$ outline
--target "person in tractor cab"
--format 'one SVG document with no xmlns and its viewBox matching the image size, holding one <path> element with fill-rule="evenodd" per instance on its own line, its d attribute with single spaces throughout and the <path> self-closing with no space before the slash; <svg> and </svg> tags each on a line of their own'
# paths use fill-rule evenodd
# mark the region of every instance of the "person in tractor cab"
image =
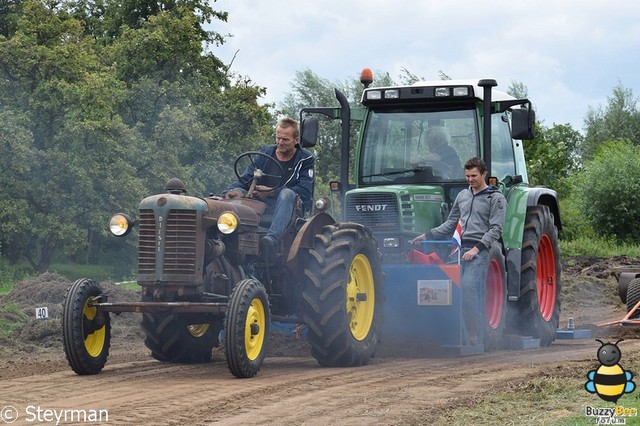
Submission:
<svg viewBox="0 0 640 426">
<path fill-rule="evenodd" d="M 449 144 L 450 137 L 443 126 L 435 126 L 429 128 L 425 136 L 426 143 L 428 151 L 425 155 L 411 163 L 416 166 L 433 164 L 434 174 L 439 175 L 443 175 L 447 178 L 456 178 L 461 177 L 462 169 L 462 164 L 458 155 L 454 149 Z"/>
<path fill-rule="evenodd" d="M 451 177 L 456 176 L 462 169 L 462 164 L 456 152 L 449 144 L 449 137 L 442 127 L 435 127 L 427 132 L 427 140 L 429 151 L 426 159 L 431 160 L 445 164 Z"/>
<path fill-rule="evenodd" d="M 256 186 L 254 196 L 267 204 L 267 212 L 273 214 L 269 230 L 260 242 L 261 251 L 267 248 L 271 249 L 278 246 L 292 217 L 296 202 L 296 196 L 300 197 L 303 213 L 311 210 L 314 184 L 314 165 L 315 159 L 312 153 L 300 146 L 300 130 L 297 120 L 286 117 L 278 121 L 275 133 L 275 145 L 264 146 L 259 151 L 276 159 L 281 166 L 284 174 L 284 184 L 279 188 L 274 188 L 280 183 L 272 177 L 267 176 L 259 179 Z M 260 169 L 268 175 L 277 175 L 281 172 L 270 169 L 277 167 L 263 156 L 256 157 L 255 165 L 250 164 L 239 179 L 229 184 L 223 193 L 228 198 L 242 197 L 248 190 L 255 168 Z"/>
<path fill-rule="evenodd" d="M 480 316 L 483 311 L 482 306 L 484 299 L 483 291 L 488 267 L 489 251 L 492 245 L 501 238 L 506 209 L 506 200 L 496 187 L 490 186 L 486 183 L 487 170 L 485 161 L 478 157 L 472 157 L 464 165 L 465 177 L 469 187 L 458 194 L 447 219 L 443 224 L 420 235 L 413 240 L 414 244 L 422 240 L 445 240 L 451 238 L 458 224 L 461 223 L 461 244 L 462 248 L 461 279 L 463 314 L 469 338 L 469 342 L 474 345 L 478 342 L 478 326 L 485 323 Z"/>
</svg>

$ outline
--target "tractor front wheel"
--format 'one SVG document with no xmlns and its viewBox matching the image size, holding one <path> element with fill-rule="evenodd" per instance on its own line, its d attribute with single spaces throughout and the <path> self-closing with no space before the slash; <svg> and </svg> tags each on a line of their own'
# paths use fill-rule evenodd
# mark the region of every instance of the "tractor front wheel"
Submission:
<svg viewBox="0 0 640 426">
<path fill-rule="evenodd" d="M 560 296 L 561 288 L 560 275 L 561 269 L 557 230 L 554 224 L 554 217 L 547 206 L 541 205 L 528 208 L 525 222 L 523 239 L 521 273 L 521 289 L 517 312 L 521 333 L 540 339 L 541 346 L 549 346 L 555 337 L 559 322 L 560 310 Z"/>
<path fill-rule="evenodd" d="M 336 367 L 365 365 L 373 354 L 379 339 L 382 316 L 382 276 L 380 259 L 374 237 L 368 229 L 355 223 L 343 223 L 325 226 L 320 234 L 315 235 L 313 248 L 309 249 L 302 298 L 302 316 L 308 327 L 308 336 L 312 349 L 312 354 L 321 365 Z"/>
<path fill-rule="evenodd" d="M 255 376 L 260 369 L 266 353 L 270 324 L 270 310 L 267 292 L 262 284 L 254 279 L 246 279 L 237 283 L 230 298 L 224 325 L 225 333 L 225 342 L 224 347 L 228 366 L 232 374 L 239 378 L 247 378 Z"/>
<path fill-rule="evenodd" d="M 62 322 L 64 351 L 68 362 L 73 371 L 80 375 L 88 375 L 100 373 L 106 363 L 110 345 L 110 334 L 111 330 L 109 313 L 92 306 L 93 302 L 98 300 L 103 293 L 102 289 L 98 283 L 89 279 L 79 279 L 69 287 L 64 297 Z"/>
</svg>

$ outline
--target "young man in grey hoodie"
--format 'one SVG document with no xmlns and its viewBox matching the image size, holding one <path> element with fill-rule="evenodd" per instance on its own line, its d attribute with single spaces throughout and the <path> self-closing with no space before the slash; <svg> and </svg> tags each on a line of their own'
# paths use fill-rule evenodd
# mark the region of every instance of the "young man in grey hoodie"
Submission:
<svg viewBox="0 0 640 426">
<path fill-rule="evenodd" d="M 465 176 L 469 188 L 462 191 L 457 195 L 447 220 L 439 226 L 415 238 L 413 243 L 423 240 L 443 240 L 451 238 L 459 221 L 462 229 L 461 238 L 462 252 L 461 275 L 461 282 L 463 305 L 463 314 L 469 338 L 471 344 L 477 344 L 478 328 L 484 324 L 484 319 L 480 317 L 483 311 L 482 306 L 484 302 L 484 287 L 488 265 L 489 250 L 494 243 L 501 238 L 506 209 L 506 200 L 497 188 L 488 185 L 486 181 L 486 163 L 480 157 L 472 157 L 464 164 Z"/>
</svg>

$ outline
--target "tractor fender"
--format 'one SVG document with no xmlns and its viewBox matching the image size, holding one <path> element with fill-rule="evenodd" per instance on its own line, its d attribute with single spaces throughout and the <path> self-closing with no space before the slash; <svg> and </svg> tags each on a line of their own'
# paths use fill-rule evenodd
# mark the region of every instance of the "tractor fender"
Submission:
<svg viewBox="0 0 640 426">
<path fill-rule="evenodd" d="M 300 229 L 296 235 L 289 250 L 287 261 L 290 266 L 294 266 L 297 262 L 297 255 L 301 247 L 302 248 L 312 248 L 315 235 L 321 232 L 322 228 L 327 225 L 331 225 L 336 223 L 336 222 L 331 215 L 321 212 L 311 217 L 310 217 Z"/>
<path fill-rule="evenodd" d="M 506 217 L 502 237 L 505 249 L 508 287 L 508 300 L 512 302 L 517 301 L 520 297 L 522 248 L 524 228 L 527 208 L 539 205 L 547 205 L 554 217 L 554 225 L 560 230 L 561 224 L 557 193 L 552 189 L 544 187 L 536 187 L 530 188 L 517 186 L 506 194 L 508 202 Z"/>
</svg>

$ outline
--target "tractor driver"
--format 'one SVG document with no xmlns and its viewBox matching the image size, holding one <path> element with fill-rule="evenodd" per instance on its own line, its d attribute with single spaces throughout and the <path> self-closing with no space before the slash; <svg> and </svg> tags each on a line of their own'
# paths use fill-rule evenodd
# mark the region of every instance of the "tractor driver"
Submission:
<svg viewBox="0 0 640 426">
<path fill-rule="evenodd" d="M 273 212 L 271 224 L 267 234 L 260 241 L 260 251 L 270 250 L 278 246 L 292 217 L 296 201 L 296 195 L 300 196 L 302 207 L 304 212 L 310 211 L 312 206 L 312 197 L 314 185 L 314 164 L 315 160 L 313 154 L 300 146 L 300 132 L 298 122 L 293 119 L 286 117 L 278 121 L 275 133 L 275 145 L 263 146 L 260 151 L 276 159 L 281 166 L 284 173 L 284 185 L 274 190 L 278 183 L 274 178 L 266 177 L 261 178 L 257 183 L 254 196 L 267 204 L 267 212 Z M 230 184 L 223 193 L 229 198 L 234 198 L 242 196 L 247 192 L 253 175 L 254 167 L 250 164 L 240 178 Z M 276 166 L 264 157 L 255 157 L 255 167 L 271 175 L 276 175 L 281 172 L 269 169 Z"/>
<path fill-rule="evenodd" d="M 486 163 L 480 157 L 472 157 L 464 165 L 465 177 L 469 187 L 458 194 L 447 219 L 443 224 L 415 238 L 412 242 L 416 243 L 422 240 L 443 240 L 451 238 L 459 220 L 462 228 L 461 237 L 462 252 L 461 279 L 463 313 L 470 344 L 475 345 L 478 341 L 478 327 L 482 326 L 485 322 L 481 315 L 483 311 L 481 307 L 484 303 L 484 288 L 488 266 L 490 248 L 501 236 L 506 210 L 506 200 L 496 187 L 490 186 L 486 183 Z"/>
<path fill-rule="evenodd" d="M 456 178 L 460 177 L 463 169 L 461 161 L 456 152 L 449 144 L 450 138 L 445 128 L 441 126 L 434 126 L 429 128 L 425 136 L 427 148 L 427 153 L 423 156 L 412 162 L 412 165 L 418 166 L 424 164 L 428 165 L 433 164 L 434 174 L 443 174 L 447 178 Z"/>
</svg>

